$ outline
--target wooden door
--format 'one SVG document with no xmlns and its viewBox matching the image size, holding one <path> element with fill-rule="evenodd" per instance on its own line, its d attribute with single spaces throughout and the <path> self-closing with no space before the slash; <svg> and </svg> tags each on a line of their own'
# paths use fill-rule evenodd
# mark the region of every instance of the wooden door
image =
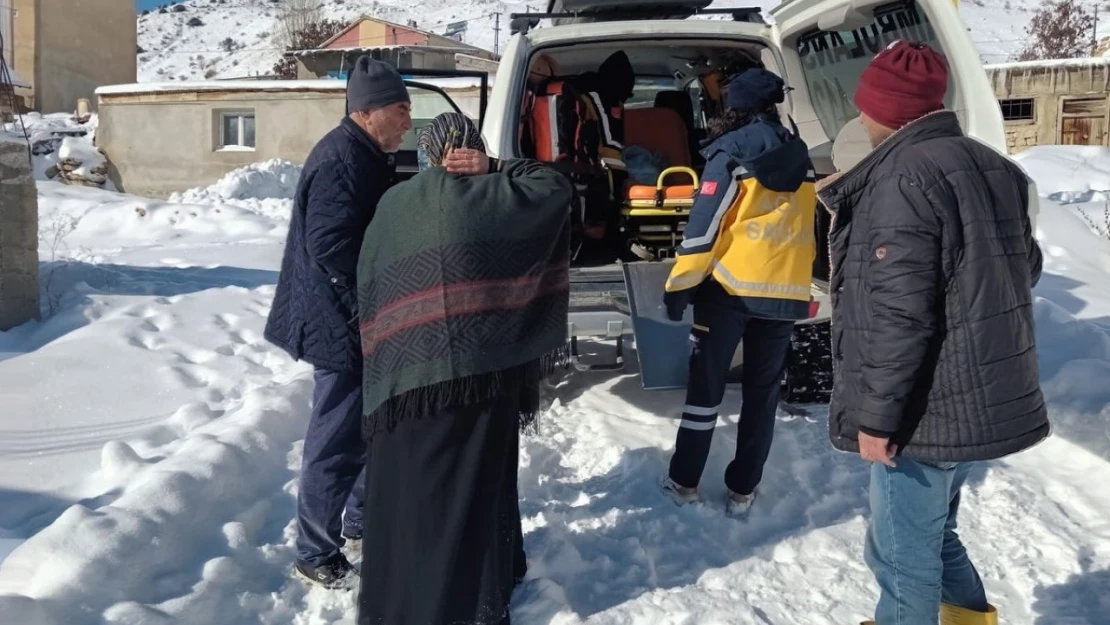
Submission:
<svg viewBox="0 0 1110 625">
<path fill-rule="evenodd" d="M 1107 102 L 1106 97 L 1069 100 L 1063 101 L 1059 143 L 1065 145 L 1106 145 L 1106 116 Z"/>
<path fill-rule="evenodd" d="M 1091 118 L 1072 117 L 1062 119 L 1062 123 L 1060 140 L 1060 144 L 1065 145 L 1092 145 L 1097 144 L 1091 140 L 1094 134 L 1092 127 L 1096 121 L 1102 121 Z"/>
</svg>

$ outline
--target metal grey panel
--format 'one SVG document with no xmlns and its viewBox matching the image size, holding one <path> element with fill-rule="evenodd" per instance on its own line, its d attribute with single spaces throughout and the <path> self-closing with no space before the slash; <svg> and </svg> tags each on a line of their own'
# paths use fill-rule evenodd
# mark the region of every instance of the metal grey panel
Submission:
<svg viewBox="0 0 1110 625">
<path fill-rule="evenodd" d="M 667 318 L 663 301 L 664 285 L 674 262 L 641 262 L 624 264 L 624 270 L 643 388 L 650 390 L 685 388 L 688 379 L 689 347 L 689 335 L 692 324 L 692 308 L 688 308 L 683 322 L 673 322 Z"/>
</svg>

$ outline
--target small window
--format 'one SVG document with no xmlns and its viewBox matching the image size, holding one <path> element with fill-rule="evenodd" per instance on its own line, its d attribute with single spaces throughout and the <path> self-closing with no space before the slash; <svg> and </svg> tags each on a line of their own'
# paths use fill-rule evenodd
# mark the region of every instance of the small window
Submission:
<svg viewBox="0 0 1110 625">
<path fill-rule="evenodd" d="M 1004 121 L 1033 121 L 1035 118 L 1035 107 L 1033 99 L 1009 99 L 1005 100 L 1000 100 L 999 103 Z"/>
<path fill-rule="evenodd" d="M 255 113 L 236 113 L 222 113 L 220 117 L 221 124 L 220 139 L 219 145 L 220 149 L 231 150 L 253 150 L 255 146 Z"/>
<path fill-rule="evenodd" d="M 649 108 L 654 107 L 657 94 L 662 91 L 675 90 L 674 79 L 649 79 L 638 79 L 634 85 L 633 94 L 625 103 L 625 109 Z"/>
<path fill-rule="evenodd" d="M 437 91 L 426 89 L 411 84 L 407 86 L 411 104 L 411 116 L 413 128 L 405 134 L 401 148 L 403 150 L 416 150 L 417 140 L 420 132 L 425 126 L 429 125 L 434 118 L 443 113 L 458 111 L 450 98 L 451 97 Z M 479 90 L 475 89 L 475 94 L 468 99 L 477 100 L 480 96 L 476 95 Z M 479 121 L 471 117 L 477 127 Z"/>
</svg>

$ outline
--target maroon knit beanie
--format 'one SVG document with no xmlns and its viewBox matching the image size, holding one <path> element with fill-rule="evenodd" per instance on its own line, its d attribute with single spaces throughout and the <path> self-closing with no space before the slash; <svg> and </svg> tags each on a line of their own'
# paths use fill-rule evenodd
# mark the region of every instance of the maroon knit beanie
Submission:
<svg viewBox="0 0 1110 625">
<path fill-rule="evenodd" d="M 948 79 L 946 62 L 942 55 L 926 44 L 898 39 L 875 56 L 863 72 L 855 96 L 855 104 L 861 112 L 885 127 L 896 130 L 930 113 L 943 109 Z"/>
</svg>

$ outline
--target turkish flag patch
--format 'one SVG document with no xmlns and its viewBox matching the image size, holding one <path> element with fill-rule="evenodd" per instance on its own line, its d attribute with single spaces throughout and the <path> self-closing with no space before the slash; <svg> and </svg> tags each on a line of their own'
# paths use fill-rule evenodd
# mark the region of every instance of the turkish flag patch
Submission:
<svg viewBox="0 0 1110 625">
<path fill-rule="evenodd" d="M 714 195 L 716 192 L 718 186 L 717 182 L 713 181 L 702 181 L 700 193 L 703 195 Z"/>
</svg>

